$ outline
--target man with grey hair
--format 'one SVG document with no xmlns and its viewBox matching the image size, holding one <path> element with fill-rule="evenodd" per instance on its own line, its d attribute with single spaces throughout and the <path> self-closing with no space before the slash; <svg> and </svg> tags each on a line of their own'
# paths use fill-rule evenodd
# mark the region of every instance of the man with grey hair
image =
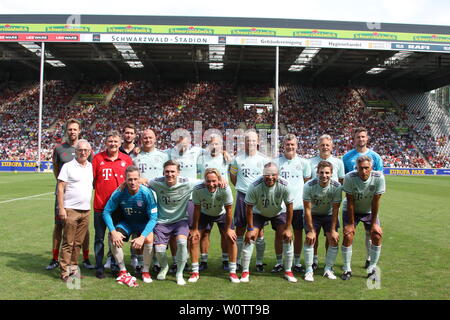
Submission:
<svg viewBox="0 0 450 320">
<path fill-rule="evenodd" d="M 374 275 L 376 266 L 380 256 L 381 250 L 382 231 L 378 217 L 379 208 L 381 195 L 385 192 L 385 179 L 382 172 L 372 170 L 373 161 L 371 157 L 367 155 L 363 155 L 356 159 L 356 170 L 345 175 L 343 189 L 346 194 L 343 207 L 343 213 L 344 237 L 342 247 L 342 251 L 344 266 L 343 265 L 344 272 L 340 278 L 344 280 L 349 280 L 352 275 L 351 265 L 352 251 L 352 245 L 356 227 L 359 222 L 363 222 L 365 229 L 370 235 L 372 241 L 369 249 L 370 261 L 367 271 L 369 277 Z"/>
<path fill-rule="evenodd" d="M 337 181 L 342 185 L 345 176 L 344 169 L 344 165 L 342 160 L 332 155 L 333 145 L 333 141 L 330 135 L 326 134 L 322 134 L 318 139 L 317 146 L 318 146 L 319 154 L 316 156 L 310 159 L 310 163 L 312 172 L 312 179 L 317 178 L 317 170 L 318 164 L 322 161 L 329 161 L 332 165 L 332 180 Z M 314 255 L 312 267 L 315 271 L 318 267 L 318 243 L 319 245 L 318 237 L 320 232 L 320 228 L 316 236 L 316 240 L 314 244 Z M 326 238 L 326 242 L 325 246 L 328 250 L 328 238 Z"/>
<path fill-rule="evenodd" d="M 301 266 L 300 262 L 302 247 L 303 217 L 303 186 L 311 177 L 311 168 L 308 160 L 300 157 L 297 153 L 298 145 L 297 137 L 293 134 L 287 134 L 283 140 L 284 153 L 278 159 L 278 163 L 281 177 L 289 182 L 288 186 L 291 192 L 294 196 L 292 225 L 294 232 L 294 271 L 299 272 L 301 271 Z M 279 237 L 275 237 L 275 242 L 276 264 L 272 270 L 275 273 L 283 270 L 282 259 L 282 239 Z M 282 203 L 284 211 L 286 208 Z"/>
<path fill-rule="evenodd" d="M 88 159 L 91 152 L 91 146 L 86 140 L 82 139 L 75 144 L 75 159 L 63 165 L 58 176 L 57 196 L 59 212 L 59 217 L 64 223 L 61 248 L 60 257 L 61 279 L 68 282 L 70 276 L 78 273 L 78 256 L 87 231 L 89 226 L 89 221 L 91 205 L 93 178 L 92 166 Z"/>
<path fill-rule="evenodd" d="M 95 239 L 94 247 L 96 262 L 96 277 L 100 279 L 105 278 L 103 261 L 104 253 L 104 238 L 106 229 L 106 225 L 103 219 L 102 212 L 111 195 L 125 180 L 125 171 L 127 167 L 133 164 L 131 158 L 127 155 L 118 151 L 121 144 L 121 137 L 119 132 L 113 130 L 109 132 L 106 137 L 106 150 L 95 155 L 93 160 L 94 186 L 95 191 L 94 198 L 94 217 Z"/>
<path fill-rule="evenodd" d="M 353 140 L 354 148 L 346 153 L 342 158 L 344 165 L 345 173 L 347 174 L 351 171 L 356 170 L 356 159 L 360 156 L 364 155 L 369 156 L 372 160 L 372 169 L 376 171 L 383 171 L 383 162 L 379 154 L 374 151 L 368 147 L 369 137 L 367 128 L 362 127 L 358 127 L 353 130 L 352 135 Z M 366 232 L 365 243 L 367 252 L 365 265 L 366 269 L 370 263 L 370 234 Z"/>
<path fill-rule="evenodd" d="M 264 167 L 263 176 L 259 178 L 250 185 L 245 197 L 246 211 L 247 231 L 245 235 L 244 246 L 242 252 L 242 264 L 243 270 L 240 281 L 243 282 L 249 282 L 249 266 L 255 241 L 260 231 L 269 220 L 272 224 L 272 228 L 276 233 L 276 237 L 283 239 L 284 270 L 285 268 L 284 278 L 293 283 L 297 281 L 291 270 L 293 259 L 292 233 L 291 228 L 293 213 L 294 196 L 288 186 L 289 184 L 286 180 L 279 177 L 279 171 L 277 165 L 272 162 L 268 162 Z M 283 203 L 287 209 L 283 209 L 282 204 Z"/>
<path fill-rule="evenodd" d="M 65 141 L 54 148 L 52 158 L 53 172 L 57 183 L 59 172 L 64 164 L 71 161 L 75 158 L 75 147 L 79 138 L 81 127 L 81 122 L 72 118 L 65 123 Z M 55 190 L 55 208 L 54 206 L 55 220 L 52 238 L 52 259 L 46 269 L 47 270 L 51 270 L 59 266 L 58 257 L 59 255 L 64 221 L 60 220 L 59 216 L 57 194 L 57 184 Z M 87 230 L 82 249 L 83 253 L 83 266 L 88 269 L 93 269 L 94 267 L 89 260 L 89 230 Z M 92 154 L 90 154 L 88 160 L 88 161 L 92 161 Z"/>
</svg>

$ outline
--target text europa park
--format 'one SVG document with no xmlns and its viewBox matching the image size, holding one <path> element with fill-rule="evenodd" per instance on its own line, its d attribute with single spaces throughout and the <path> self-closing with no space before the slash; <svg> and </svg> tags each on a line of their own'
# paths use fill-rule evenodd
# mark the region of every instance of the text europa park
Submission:
<svg viewBox="0 0 450 320">
<path fill-rule="evenodd" d="M 37 165 L 33 162 L 2 162 L 1 165 L 3 167 L 34 167 Z"/>
</svg>

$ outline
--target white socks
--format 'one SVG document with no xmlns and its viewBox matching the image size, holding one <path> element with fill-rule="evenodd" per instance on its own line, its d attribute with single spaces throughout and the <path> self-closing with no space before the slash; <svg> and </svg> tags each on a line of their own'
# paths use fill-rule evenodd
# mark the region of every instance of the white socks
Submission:
<svg viewBox="0 0 450 320">
<path fill-rule="evenodd" d="M 293 251 L 293 244 L 291 240 L 289 243 L 284 243 L 283 241 L 283 261 L 284 259 L 283 265 L 286 272 L 292 271 L 291 270 L 294 256 Z"/>
</svg>

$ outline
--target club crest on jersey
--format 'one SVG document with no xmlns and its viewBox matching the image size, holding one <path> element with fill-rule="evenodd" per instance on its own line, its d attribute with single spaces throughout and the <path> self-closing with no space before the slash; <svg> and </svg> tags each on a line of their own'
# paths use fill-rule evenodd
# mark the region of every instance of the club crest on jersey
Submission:
<svg viewBox="0 0 450 320">
<path fill-rule="evenodd" d="M 369 185 L 369 189 L 371 192 L 375 191 L 375 186 L 371 185 L 370 187 Z"/>
<path fill-rule="evenodd" d="M 300 171 L 302 169 L 301 165 L 297 165 L 296 168 L 297 171 Z"/>
<path fill-rule="evenodd" d="M 124 161 L 122 161 L 121 164 L 122 167 L 125 167 L 126 166 L 126 162 Z"/>
<path fill-rule="evenodd" d="M 143 205 L 143 201 L 141 200 L 139 200 L 136 202 L 138 207 L 142 207 Z"/>
<path fill-rule="evenodd" d="M 277 192 L 275 195 L 276 198 L 280 198 L 281 196 L 281 192 Z"/>
</svg>

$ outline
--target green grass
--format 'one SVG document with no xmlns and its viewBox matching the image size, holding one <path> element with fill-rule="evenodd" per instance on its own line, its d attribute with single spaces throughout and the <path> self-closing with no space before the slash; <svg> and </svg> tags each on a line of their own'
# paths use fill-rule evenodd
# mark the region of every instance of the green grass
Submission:
<svg viewBox="0 0 450 320">
<path fill-rule="evenodd" d="M 48 271 L 44 269 L 51 257 L 51 234 L 53 229 L 54 179 L 52 174 L 20 173 L 0 173 L 0 201 L 2 222 L 0 226 L 0 281 L 2 285 L 0 299 L 116 299 L 149 300 L 172 299 L 207 300 L 212 299 L 221 300 L 234 299 L 245 300 L 334 299 L 450 299 L 450 247 L 448 239 L 450 220 L 450 177 L 387 177 L 387 193 L 382 197 L 380 217 L 384 233 L 383 248 L 379 265 L 381 269 L 381 289 L 368 290 L 366 283 L 365 271 L 362 267 L 365 259 L 364 233 L 362 226 L 358 227 L 353 249 L 353 277 L 350 281 L 330 280 L 321 277 L 322 269 L 317 270 L 314 283 L 307 283 L 299 278 L 299 283 L 289 284 L 278 275 L 271 274 L 270 270 L 275 262 L 273 243 L 274 232 L 266 227 L 266 261 L 268 271 L 261 274 L 253 272 L 249 284 L 231 284 L 222 270 L 218 229 L 213 230 L 208 270 L 202 274 L 199 282 L 181 287 L 176 285 L 174 276 L 169 275 L 167 281 L 155 281 L 148 286 L 140 282 L 139 288 L 129 288 L 117 285 L 111 277 L 101 280 L 96 279 L 93 271 L 82 270 L 84 277 L 79 290 L 70 290 L 59 279 L 58 270 Z M 321 234 L 319 254 L 321 268 L 324 261 L 324 239 Z M 341 274 L 342 258 L 339 252 L 336 266 L 337 274 Z M 9 202 L 4 201 L 38 194 L 42 196 Z M 94 236 L 93 221 L 91 217 L 91 240 Z M 91 241 L 91 261 L 94 261 L 92 245 Z M 126 248 L 127 260 L 130 251 Z"/>
</svg>

